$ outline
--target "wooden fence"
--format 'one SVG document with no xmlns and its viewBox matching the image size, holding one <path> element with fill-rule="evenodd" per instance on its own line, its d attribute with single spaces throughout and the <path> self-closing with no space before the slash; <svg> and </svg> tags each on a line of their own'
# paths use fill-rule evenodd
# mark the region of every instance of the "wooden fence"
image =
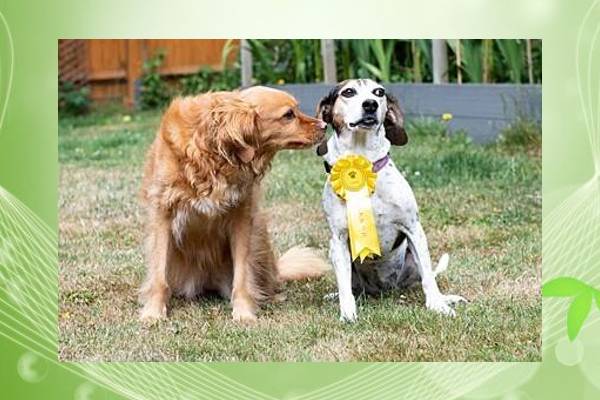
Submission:
<svg viewBox="0 0 600 400">
<path fill-rule="evenodd" d="M 160 70 L 160 74 L 168 77 L 193 73 L 206 66 L 216 69 L 222 68 L 222 55 L 226 39 L 188 40 L 142 39 L 103 39 L 77 40 L 65 39 L 59 41 L 59 79 L 89 85 L 92 100 L 97 103 L 118 100 L 129 106 L 133 105 L 135 98 L 135 84 L 142 74 L 143 62 L 160 50 L 164 50 L 166 57 Z M 237 52 L 230 52 L 227 62 L 233 62 Z"/>
</svg>

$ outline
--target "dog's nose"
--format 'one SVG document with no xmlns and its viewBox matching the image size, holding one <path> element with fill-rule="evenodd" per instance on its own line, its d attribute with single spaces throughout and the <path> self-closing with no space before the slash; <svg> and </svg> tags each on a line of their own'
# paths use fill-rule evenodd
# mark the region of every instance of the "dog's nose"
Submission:
<svg viewBox="0 0 600 400">
<path fill-rule="evenodd" d="M 374 100 L 370 99 L 369 100 L 365 100 L 362 104 L 363 109 L 368 113 L 372 113 L 376 111 L 378 107 L 378 103 Z"/>
</svg>

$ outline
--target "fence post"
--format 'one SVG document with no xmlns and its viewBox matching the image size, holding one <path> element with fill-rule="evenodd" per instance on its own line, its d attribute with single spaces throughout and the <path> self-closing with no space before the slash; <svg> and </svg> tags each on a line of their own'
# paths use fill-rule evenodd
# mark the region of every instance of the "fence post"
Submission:
<svg viewBox="0 0 600 400">
<path fill-rule="evenodd" d="M 528 76 L 529 84 L 534 84 L 533 71 L 532 47 L 531 39 L 526 39 L 526 46 L 527 62 Z"/>
<path fill-rule="evenodd" d="M 333 39 L 321 39 L 321 55 L 323 60 L 324 74 L 324 82 L 328 84 L 333 84 L 337 83 L 336 63 L 335 56 L 335 43 Z"/>
<path fill-rule="evenodd" d="M 246 39 L 242 39 L 240 45 L 241 72 L 241 83 L 242 87 L 247 87 L 252 85 L 252 78 L 253 74 L 252 65 L 252 54 L 249 43 Z"/>
<path fill-rule="evenodd" d="M 433 75 L 433 81 L 435 84 L 446 83 L 448 82 L 448 65 L 447 48 L 445 40 L 441 39 L 433 39 L 432 42 Z"/>
<path fill-rule="evenodd" d="M 126 76 L 127 82 L 127 93 L 124 99 L 124 105 L 128 108 L 133 108 L 135 105 L 135 86 L 136 82 L 140 77 L 142 73 L 141 39 L 129 39 L 127 42 L 127 72 Z"/>
</svg>

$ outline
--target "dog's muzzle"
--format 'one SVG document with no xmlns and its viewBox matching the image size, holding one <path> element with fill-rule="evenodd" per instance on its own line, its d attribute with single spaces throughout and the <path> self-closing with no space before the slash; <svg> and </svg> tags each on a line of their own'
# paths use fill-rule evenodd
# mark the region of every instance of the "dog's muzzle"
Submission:
<svg viewBox="0 0 600 400">
<path fill-rule="evenodd" d="M 357 121 L 353 122 L 349 124 L 352 128 L 356 127 L 371 128 L 379 124 L 379 121 L 375 115 L 366 115 Z"/>
</svg>

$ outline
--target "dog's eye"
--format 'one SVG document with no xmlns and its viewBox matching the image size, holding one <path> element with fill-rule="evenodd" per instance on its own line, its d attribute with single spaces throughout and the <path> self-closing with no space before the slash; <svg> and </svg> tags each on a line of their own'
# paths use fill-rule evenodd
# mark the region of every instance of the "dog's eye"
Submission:
<svg viewBox="0 0 600 400">
<path fill-rule="evenodd" d="M 294 111 L 290 109 L 283 115 L 283 118 L 286 119 L 290 120 L 294 118 L 295 116 Z"/>
<path fill-rule="evenodd" d="M 383 97 L 385 93 L 385 90 L 381 88 L 375 88 L 372 93 L 377 96 L 379 97 Z"/>
<path fill-rule="evenodd" d="M 341 92 L 341 95 L 344 97 L 349 98 L 357 94 L 356 90 L 353 88 L 347 88 Z"/>
</svg>

